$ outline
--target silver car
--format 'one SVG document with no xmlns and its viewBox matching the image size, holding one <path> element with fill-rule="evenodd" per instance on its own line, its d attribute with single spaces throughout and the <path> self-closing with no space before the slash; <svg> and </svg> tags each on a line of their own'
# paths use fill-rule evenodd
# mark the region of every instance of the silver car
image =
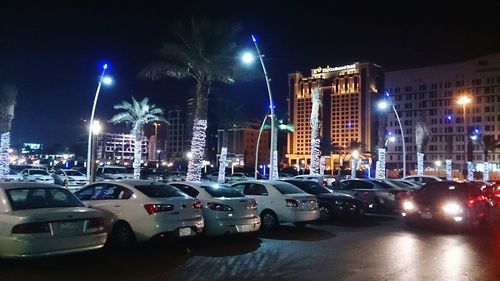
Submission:
<svg viewBox="0 0 500 281">
<path fill-rule="evenodd" d="M 257 213 L 257 205 L 254 199 L 248 198 L 236 190 L 211 182 L 191 183 L 193 182 L 176 182 L 170 184 L 192 197 L 199 199 L 203 204 L 203 213 L 205 220 L 205 233 L 208 235 L 219 235 L 237 233 L 245 233 L 258 231 L 261 225 L 260 218 Z"/>
<path fill-rule="evenodd" d="M 107 236 L 104 225 L 104 214 L 100 211 L 86 207 L 69 191 L 63 187 L 49 184 L 29 183 L 0 183 L 0 232 L 0 257 L 24 257 L 45 256 L 78 252 L 96 249 L 103 247 L 106 241 Z"/>
</svg>

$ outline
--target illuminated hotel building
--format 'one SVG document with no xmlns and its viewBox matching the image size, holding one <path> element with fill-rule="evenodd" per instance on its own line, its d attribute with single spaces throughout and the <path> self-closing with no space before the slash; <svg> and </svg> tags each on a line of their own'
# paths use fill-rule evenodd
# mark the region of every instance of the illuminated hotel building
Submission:
<svg viewBox="0 0 500 281">
<path fill-rule="evenodd" d="M 311 69 L 311 77 L 305 77 L 299 71 L 288 75 L 289 88 L 288 101 L 289 122 L 293 123 L 295 127 L 295 132 L 289 134 L 287 140 L 287 157 L 289 165 L 293 165 L 301 169 L 307 168 L 310 162 L 311 132 L 310 119 L 312 106 L 311 93 L 319 85 L 322 104 L 320 110 L 320 133 L 322 145 L 322 155 L 327 157 L 326 170 L 334 169 L 340 165 L 347 167 L 351 158 L 349 146 L 353 140 L 362 144 L 362 154 L 361 158 L 370 161 L 369 151 L 373 151 L 377 142 L 378 124 L 378 119 L 371 115 L 374 111 L 373 105 L 381 95 L 383 90 L 383 73 L 380 66 L 370 63 L 355 63 L 351 65 L 336 67 L 317 68 Z"/>
</svg>

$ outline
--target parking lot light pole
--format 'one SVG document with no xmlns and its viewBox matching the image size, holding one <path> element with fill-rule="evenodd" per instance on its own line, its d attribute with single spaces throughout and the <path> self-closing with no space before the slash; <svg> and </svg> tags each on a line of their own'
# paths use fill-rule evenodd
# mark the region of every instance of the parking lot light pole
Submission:
<svg viewBox="0 0 500 281">
<path fill-rule="evenodd" d="M 106 71 L 108 68 L 108 64 L 104 64 L 103 67 L 100 77 L 95 95 L 92 109 L 90 119 L 89 126 L 88 131 L 89 129 L 88 138 L 88 142 L 87 165 L 87 179 L 90 183 L 91 179 L 91 169 L 92 153 L 92 133 L 93 135 L 92 129 L 94 122 L 94 120 L 95 110 L 102 83 L 103 84 L 107 85 L 111 85 L 113 83 L 112 79 L 108 76 L 105 76 Z"/>
<path fill-rule="evenodd" d="M 465 138 L 464 139 L 464 158 L 462 163 L 466 165 L 462 166 L 462 173 L 465 169 L 464 170 L 464 166 L 466 167 L 467 167 L 467 156 L 468 136 L 468 132 L 466 114 L 466 105 L 470 104 L 472 101 L 470 97 L 466 96 L 461 96 L 457 101 L 458 105 L 462 105 L 463 113 L 464 134 Z"/>
</svg>

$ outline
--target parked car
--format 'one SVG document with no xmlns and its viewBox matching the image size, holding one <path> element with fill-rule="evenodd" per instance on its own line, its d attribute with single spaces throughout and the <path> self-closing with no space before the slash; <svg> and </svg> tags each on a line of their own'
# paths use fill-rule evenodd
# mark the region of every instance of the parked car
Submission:
<svg viewBox="0 0 500 281">
<path fill-rule="evenodd" d="M 114 180 L 121 179 L 133 179 L 134 177 L 133 173 L 132 173 L 126 168 L 128 167 L 120 166 L 109 165 L 109 166 L 98 167 L 97 169 L 96 176 L 98 179 L 110 179 Z"/>
<path fill-rule="evenodd" d="M 202 205 L 200 201 L 189 196 L 175 188 L 167 184 L 154 181 L 138 180 L 122 180 L 118 181 L 103 181 L 90 184 L 75 192 L 76 196 L 85 203 L 108 214 L 111 218 L 108 223 L 109 227 L 110 244 L 122 248 L 132 245 L 137 241 L 145 241 L 157 237 L 173 236 L 180 237 L 197 235 L 203 231 L 204 223 L 202 211 Z"/>
<path fill-rule="evenodd" d="M 408 189 L 408 188 L 413 190 L 418 189 L 422 187 L 423 186 L 413 181 L 406 180 L 400 179 L 382 179 L 382 181 L 386 182 L 389 184 L 391 184 L 397 186 L 401 188 Z"/>
<path fill-rule="evenodd" d="M 287 179 L 282 181 L 292 184 L 307 193 L 312 194 L 317 196 L 319 201 L 320 220 L 325 221 L 335 217 L 357 217 L 364 216 L 365 210 L 363 203 L 359 200 L 354 198 L 353 196 L 336 192 L 333 192 L 315 181 L 302 180 L 298 179 Z"/>
<path fill-rule="evenodd" d="M 227 179 L 228 182 L 236 182 L 249 180 L 254 178 L 249 175 L 250 174 L 239 172 L 235 173 L 234 173 L 228 176 Z"/>
<path fill-rule="evenodd" d="M 404 200 L 410 196 L 410 190 L 392 185 L 382 180 L 374 179 L 354 179 L 340 182 L 339 186 L 334 189 L 334 191 L 351 195 L 355 198 L 363 202 L 367 212 L 396 212 L 400 211 Z"/>
<path fill-rule="evenodd" d="M 483 223 L 487 221 L 490 210 L 488 199 L 479 189 L 468 183 L 446 182 L 434 182 L 427 184 L 419 190 L 414 193 L 412 197 L 404 202 L 404 207 L 402 213 L 405 222 L 411 225 L 420 222 L 425 221 L 437 223 L 448 223 L 455 225 L 470 226 L 478 222 Z"/>
<path fill-rule="evenodd" d="M 424 175 L 422 176 L 408 176 L 403 178 L 403 180 L 410 181 L 411 181 L 420 185 L 425 185 L 426 183 L 433 182 L 440 182 L 444 180 L 439 177 L 435 176 Z"/>
<path fill-rule="evenodd" d="M 495 192 L 496 188 L 494 184 L 492 183 L 487 182 L 483 181 L 473 181 L 468 183 L 481 190 L 488 199 L 490 204 L 492 207 L 496 205 L 495 198 Z"/>
<path fill-rule="evenodd" d="M 186 177 L 185 175 L 178 171 L 168 171 L 170 172 L 166 172 L 163 176 L 163 179 L 168 182 L 174 182 L 181 181 L 185 181 Z"/>
<path fill-rule="evenodd" d="M 21 174 L 23 177 L 23 181 L 32 182 L 45 183 L 54 184 L 54 180 L 52 176 L 44 169 L 26 169 L 21 172 Z"/>
<path fill-rule="evenodd" d="M 71 190 L 76 190 L 80 188 L 82 186 L 88 183 L 87 178 L 85 175 L 80 172 L 76 170 L 70 169 L 63 169 L 55 171 L 52 175 L 54 179 L 54 183 L 57 184 L 65 186 Z"/>
<path fill-rule="evenodd" d="M 292 178 L 296 179 L 309 180 L 313 180 L 321 184 L 326 187 L 331 189 L 338 184 L 337 179 L 335 176 L 331 175 L 298 175 Z"/>
<path fill-rule="evenodd" d="M 318 201 L 316 196 L 308 194 L 291 184 L 280 181 L 262 181 L 255 180 L 236 183 L 230 186 L 246 196 L 254 199 L 257 203 L 257 210 L 261 219 L 262 227 L 269 229 L 276 227 L 279 223 L 294 223 L 297 227 L 302 227 L 307 223 L 319 219 L 320 215 Z"/>
<path fill-rule="evenodd" d="M 258 231 L 261 223 L 260 218 L 257 213 L 257 205 L 255 200 L 250 198 L 246 198 L 243 194 L 233 189 L 211 182 L 202 182 L 198 183 L 184 182 L 174 182 L 170 184 L 192 197 L 199 199 L 203 204 L 203 214 L 205 221 L 205 233 L 208 235 L 217 235 L 239 233 L 245 233 Z"/>
<path fill-rule="evenodd" d="M 90 208 L 86 208 L 71 192 L 60 186 L 36 183 L 5 183 L 0 183 L 0 235 L 0 257 L 27 257 L 44 256 L 79 252 L 101 248 L 105 243 L 107 235 L 104 225 L 104 216 L 103 212 Z"/>
<path fill-rule="evenodd" d="M 6 174 L 5 181 L 10 181 L 19 182 L 24 180 L 22 174 L 16 171 L 11 169 L 7 175 Z"/>
<path fill-rule="evenodd" d="M 164 171 L 160 171 L 155 168 L 151 168 L 153 169 L 141 169 L 140 174 L 140 179 L 147 180 L 163 180 L 164 173 L 165 173 Z"/>
</svg>

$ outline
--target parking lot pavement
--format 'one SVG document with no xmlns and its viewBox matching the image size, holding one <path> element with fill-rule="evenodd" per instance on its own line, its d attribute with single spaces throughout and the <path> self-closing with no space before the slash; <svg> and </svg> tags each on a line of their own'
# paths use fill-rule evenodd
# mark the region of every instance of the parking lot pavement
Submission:
<svg viewBox="0 0 500 281">
<path fill-rule="evenodd" d="M 105 250 L 75 255 L 29 260 L 0 260 L 0 280 L 52 280 L 253 280 L 496 280 L 500 274 L 500 209 L 496 208 L 489 226 L 483 226 L 467 233 L 453 232 L 439 228 L 410 228 L 404 225 L 398 216 L 369 216 L 359 221 L 337 221 L 312 225 L 302 229 L 284 225 L 273 231 L 261 232 L 256 235 L 221 237 L 203 237 L 196 239 L 141 244 L 138 248 L 124 252 Z"/>
</svg>

